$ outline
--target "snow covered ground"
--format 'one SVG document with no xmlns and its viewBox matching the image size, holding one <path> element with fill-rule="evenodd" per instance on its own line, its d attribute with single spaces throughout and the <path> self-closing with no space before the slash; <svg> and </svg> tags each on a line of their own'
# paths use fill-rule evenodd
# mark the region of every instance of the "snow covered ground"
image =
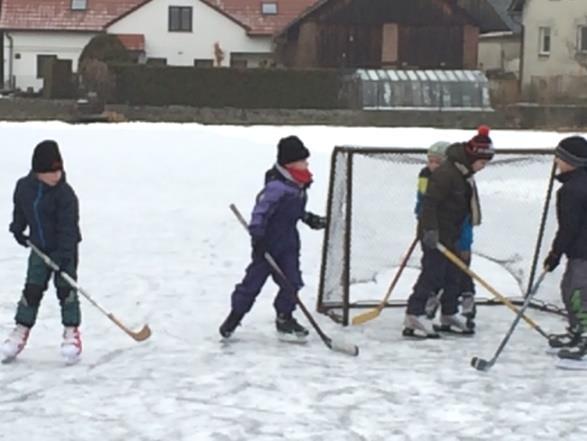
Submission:
<svg viewBox="0 0 587 441">
<path fill-rule="evenodd" d="M 71 126 L 60 123 L 1 123 L 0 218 L 7 225 L 10 221 L 12 192 L 16 179 L 28 172 L 33 146 L 42 139 L 53 138 L 61 144 L 69 179 L 81 201 L 82 232 L 80 284 L 123 322 L 136 328 L 148 321 L 154 332 L 150 341 L 135 344 L 84 300 L 83 305 L 84 360 L 74 367 L 63 367 L 58 351 L 61 330 L 54 290 L 48 291 L 28 346 L 16 363 L 0 367 L 0 441 L 191 440 L 309 440 L 324 441 L 525 440 L 587 440 L 585 420 L 586 374 L 554 369 L 553 359 L 544 354 L 545 341 L 522 323 L 498 363 L 488 373 L 479 373 L 469 366 L 471 356 L 490 358 L 514 316 L 505 307 L 481 307 L 476 337 L 414 342 L 400 338 L 402 310 L 386 310 L 379 319 L 359 328 L 342 328 L 323 316 L 316 316 L 326 332 L 361 346 L 357 359 L 328 351 L 314 333 L 306 347 L 279 343 L 274 335 L 272 301 L 275 288 L 269 283 L 230 344 L 221 343 L 216 329 L 228 311 L 230 293 L 242 275 L 249 256 L 249 241 L 227 207 L 233 201 L 248 215 L 266 169 L 274 162 L 276 141 L 282 136 L 297 133 L 312 150 L 311 166 L 316 178 L 310 193 L 309 210 L 324 212 L 331 150 L 337 144 L 422 147 L 440 139 L 455 141 L 470 139 L 472 132 L 452 130 L 312 127 L 238 127 L 161 124 L 136 124 Z M 24 277 L 26 253 L 7 233 L 0 235 L 0 338 L 9 332 Z M 302 226 L 304 289 L 302 296 L 310 307 L 315 304 L 319 273 L 321 235 Z M 553 147 L 563 135 L 554 133 L 495 131 L 491 135 L 497 147 Z M 557 302 L 560 272 L 549 276 L 538 297 Z M 559 331 L 565 325 L 558 317 L 534 311 L 530 313 L 546 330 Z M 498 267 L 485 277 L 501 288 L 510 276 Z M 403 283 L 408 287 L 417 273 L 409 270 Z M 536 231 L 528 231 L 529 242 Z"/>
</svg>

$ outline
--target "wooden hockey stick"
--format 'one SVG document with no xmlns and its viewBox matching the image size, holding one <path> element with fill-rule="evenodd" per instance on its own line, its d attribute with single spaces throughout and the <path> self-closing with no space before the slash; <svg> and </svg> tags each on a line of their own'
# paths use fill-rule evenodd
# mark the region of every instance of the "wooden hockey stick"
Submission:
<svg viewBox="0 0 587 441">
<path fill-rule="evenodd" d="M 302 302 L 297 294 L 297 290 L 280 268 L 272 256 L 268 252 L 264 252 L 264 257 L 272 268 L 279 276 L 285 284 L 289 293 L 294 297 L 296 302 L 323 342 L 329 349 L 349 355 L 354 356 L 358 356 L 359 352 L 358 346 L 344 342 L 334 340 L 325 334 L 323 330 L 319 326 L 306 307 Z M 238 209 L 235 204 L 230 204 L 230 208 L 240 223 L 248 233 L 249 231 L 246 221 Z"/>
<path fill-rule="evenodd" d="M 416 237 L 411 244 L 402 261 L 382 301 L 376 307 L 354 317 L 352 320 L 352 325 L 361 325 L 378 317 L 385 306 L 403 271 L 412 253 L 418 242 L 418 238 Z"/>
<path fill-rule="evenodd" d="M 26 242 L 31 248 L 45 263 L 48 266 L 53 270 L 59 273 L 62 278 L 74 289 L 80 293 L 94 306 L 115 324 L 128 335 L 136 341 L 143 341 L 147 339 L 151 336 L 151 330 L 149 326 L 145 325 L 137 332 L 132 331 L 123 324 L 111 313 L 107 311 L 93 299 L 91 297 L 81 286 L 79 286 L 75 280 L 65 272 L 60 269 L 58 265 L 54 262 L 45 254 L 42 251 L 29 241 Z"/>
<path fill-rule="evenodd" d="M 449 259 L 453 263 L 463 271 L 476 280 L 501 302 L 510 309 L 517 314 L 519 313 L 519 309 L 509 300 L 501 294 L 468 267 L 465 263 L 449 250 L 440 242 L 437 247 L 439 251 Z M 525 320 L 531 327 L 547 339 L 549 338 L 547 333 L 533 320 L 525 315 L 521 315 L 521 318 Z"/>
</svg>

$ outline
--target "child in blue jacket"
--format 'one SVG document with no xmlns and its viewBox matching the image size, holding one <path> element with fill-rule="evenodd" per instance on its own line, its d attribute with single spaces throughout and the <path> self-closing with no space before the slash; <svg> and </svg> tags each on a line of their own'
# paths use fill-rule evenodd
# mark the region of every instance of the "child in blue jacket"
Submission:
<svg viewBox="0 0 587 441">
<path fill-rule="evenodd" d="M 31 172 L 17 182 L 13 200 L 14 204 L 13 217 L 9 229 L 18 244 L 27 247 L 29 241 L 46 254 L 50 256 L 60 269 L 75 279 L 78 265 L 78 245 L 81 240 L 79 217 L 78 199 L 72 187 L 67 183 L 60 152 L 56 141 L 46 140 L 37 145 L 33 154 Z M 61 355 L 70 363 L 77 361 L 81 353 L 81 337 L 78 329 L 81 319 L 80 307 L 77 292 L 69 286 L 59 273 L 54 273 L 32 249 L 28 259 L 28 266 L 25 286 L 17 306 L 15 318 L 16 326 L 12 332 L 0 348 L 5 360 L 14 359 L 25 347 L 30 331 L 35 324 L 40 304 L 52 275 L 61 309 L 61 318 L 64 329 Z"/>
<path fill-rule="evenodd" d="M 313 229 L 323 229 L 326 225 L 326 219 L 306 211 L 307 191 L 312 182 L 312 175 L 308 168 L 309 151 L 298 137 L 290 136 L 279 140 L 277 162 L 266 174 L 264 187 L 257 197 L 249 227 L 252 243 L 252 261 L 248 266 L 243 280 L 237 285 L 231 297 L 231 312 L 220 327 L 219 331 L 223 338 L 229 338 L 251 307 L 270 274 L 280 288 L 274 302 L 276 313 L 276 328 L 279 334 L 287 340 L 305 339 L 309 331 L 292 316 L 296 306 L 295 295 L 303 286 L 300 268 L 300 239 L 296 223 L 301 220 Z M 265 251 L 271 255 L 297 292 L 292 292 L 287 283 L 277 274 L 273 273 L 272 269 L 264 257 Z"/>
</svg>

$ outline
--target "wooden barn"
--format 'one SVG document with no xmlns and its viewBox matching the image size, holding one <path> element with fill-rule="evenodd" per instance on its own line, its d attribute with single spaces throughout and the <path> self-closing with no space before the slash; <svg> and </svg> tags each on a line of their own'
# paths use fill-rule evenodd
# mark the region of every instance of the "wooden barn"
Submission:
<svg viewBox="0 0 587 441">
<path fill-rule="evenodd" d="M 493 9 L 486 10 L 485 0 L 320 0 L 281 31 L 275 38 L 277 56 L 280 63 L 288 67 L 343 68 L 379 68 L 384 67 L 418 69 L 477 69 L 478 37 L 480 32 L 504 30 L 505 26 Z"/>
</svg>

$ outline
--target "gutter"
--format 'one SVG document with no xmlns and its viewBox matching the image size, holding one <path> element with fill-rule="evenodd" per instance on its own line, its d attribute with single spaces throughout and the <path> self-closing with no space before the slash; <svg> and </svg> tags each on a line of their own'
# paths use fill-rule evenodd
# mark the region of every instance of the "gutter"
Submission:
<svg viewBox="0 0 587 441">
<path fill-rule="evenodd" d="M 13 37 L 7 32 L 4 34 L 9 41 L 8 70 L 8 87 L 10 90 L 14 90 L 13 72 L 14 54 L 14 44 Z"/>
</svg>

